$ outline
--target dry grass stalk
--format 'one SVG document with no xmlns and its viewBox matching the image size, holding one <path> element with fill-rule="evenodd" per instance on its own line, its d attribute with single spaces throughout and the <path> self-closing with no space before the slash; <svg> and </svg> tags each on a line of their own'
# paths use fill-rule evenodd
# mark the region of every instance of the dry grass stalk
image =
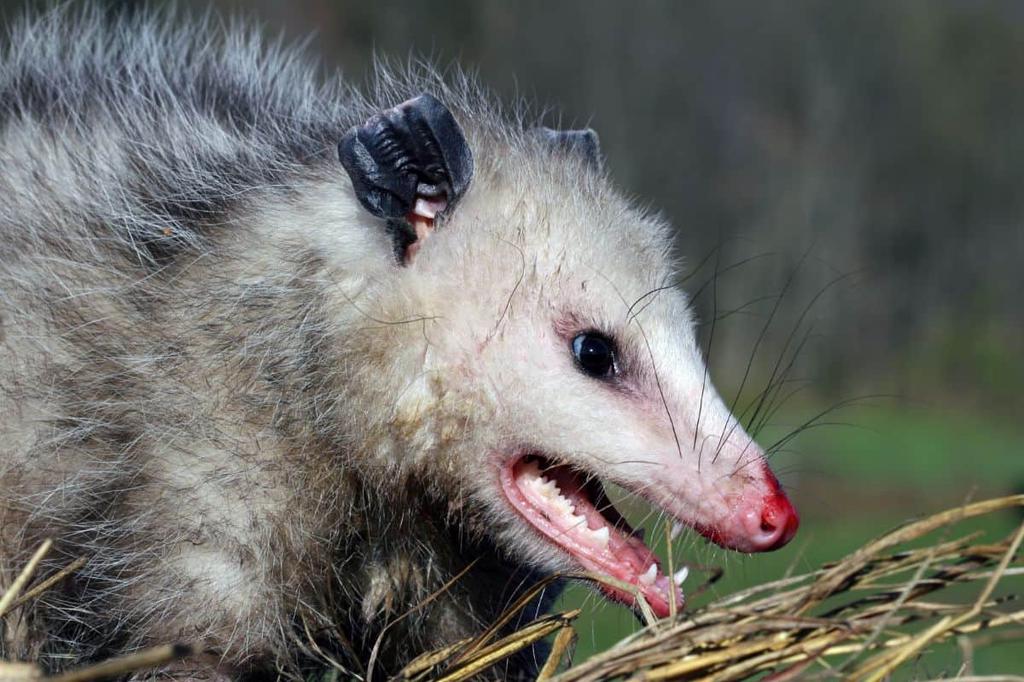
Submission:
<svg viewBox="0 0 1024 682">
<path fill-rule="evenodd" d="M 137 671 L 159 667 L 194 654 L 193 648 L 187 645 L 177 644 L 153 647 L 125 656 L 109 660 L 90 666 L 45 679 L 49 682 L 90 682 L 115 678 Z"/>
<path fill-rule="evenodd" d="M 15 579 L 11 586 L 0 596 L 0 618 L 4 617 L 23 589 L 31 579 L 35 572 L 39 564 L 52 547 L 52 541 L 47 539 L 40 546 L 23 569 Z"/>
<path fill-rule="evenodd" d="M 495 663 L 519 641 L 518 650 L 537 640 L 539 631 L 558 632 L 550 659 L 544 667 L 541 678 L 558 682 L 586 682 L 611 679 L 640 680 L 698 679 L 725 682 L 770 673 L 773 682 L 807 678 L 881 680 L 934 643 L 1002 627 L 1014 633 L 1024 624 L 1024 610 L 1007 610 L 1011 597 L 994 598 L 996 587 L 1024 574 L 1019 551 L 1024 538 L 1024 524 L 1001 543 L 980 544 L 975 534 L 913 548 L 905 548 L 928 534 L 970 518 L 1024 506 L 1024 494 L 965 505 L 902 526 L 869 543 L 839 561 L 806 574 L 763 584 L 726 596 L 698 610 L 650 625 L 612 648 L 558 674 L 554 674 L 572 640 L 572 612 L 543 618 L 487 647 L 483 643 L 511 618 L 508 613 L 488 631 L 489 635 L 422 656 L 406 670 L 403 679 L 466 680 L 465 671 L 478 672 Z M 965 604 L 947 597 L 949 588 L 960 585 L 980 585 L 978 596 Z M 1011 674 L 988 679 L 1024 680 Z M 984 679 L 967 675 L 959 679 Z M 522 602 L 539 592 L 533 590 Z"/>
<path fill-rule="evenodd" d="M 49 551 L 52 546 L 52 541 L 47 539 L 39 547 L 9 587 L 0 594 L 0 638 L 3 634 L 3 618 L 14 608 L 19 596 L 24 588 L 32 578 L 39 564 Z M 33 664 L 28 663 L 8 662 L 0 660 L 0 681 L 7 682 L 19 682 L 23 680 L 34 680 L 41 678 L 41 670 Z"/>
<path fill-rule="evenodd" d="M 0 682 L 28 682 L 42 680 L 50 682 L 90 682 L 119 676 L 140 670 L 158 667 L 193 654 L 193 647 L 179 644 L 154 647 L 126 656 L 109 660 L 53 677 L 45 678 L 37 665 L 30 663 L 0 661 Z M 85 565 L 87 559 L 82 557 L 35 585 L 25 593 L 20 594 L 32 579 L 40 563 L 52 547 L 52 541 L 46 540 L 39 547 L 9 587 L 0 594 L 0 619 L 16 609 L 34 599 Z M 0 637 L 2 633 L 3 620 L 0 620 Z"/>
<path fill-rule="evenodd" d="M 54 574 L 33 587 L 24 594 L 17 598 L 10 606 L 11 611 L 36 598 L 64 579 L 84 566 L 87 561 L 87 557 L 80 557 Z M 4 610 L 0 608 L 0 617 L 4 616 Z"/>
<path fill-rule="evenodd" d="M 545 682 L 552 678 L 575 642 L 577 638 L 576 632 L 569 624 L 560 629 L 553 642 L 552 649 L 548 658 L 538 675 L 537 682 Z"/>
</svg>

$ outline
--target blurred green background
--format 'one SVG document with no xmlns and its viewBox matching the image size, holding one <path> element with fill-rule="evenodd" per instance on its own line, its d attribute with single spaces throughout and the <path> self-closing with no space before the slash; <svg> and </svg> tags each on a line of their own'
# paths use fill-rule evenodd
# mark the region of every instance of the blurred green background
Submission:
<svg viewBox="0 0 1024 682">
<path fill-rule="evenodd" d="M 216 2 L 218 11 L 257 19 L 271 34 L 310 39 L 310 50 L 355 81 L 366 80 L 374 53 L 394 58 L 422 57 L 471 69 L 502 98 L 522 96 L 550 109 L 548 125 L 595 127 L 613 176 L 630 193 L 663 211 L 676 226 L 713 372 L 716 383 L 741 414 L 766 388 L 773 399 L 771 417 L 759 431 L 762 445 L 784 440 L 771 457 L 802 514 L 803 527 L 792 545 L 771 556 L 739 556 L 691 539 L 675 550 L 686 561 L 724 566 L 727 575 L 714 592 L 808 568 L 840 555 L 901 521 L 960 502 L 1024 489 L 1024 224 L 1024 3 L 972 1 L 843 2 L 503 2 L 487 0 L 418 3 L 293 0 L 286 2 Z M 577 659 L 608 645 L 637 627 L 630 613 L 571 589 L 565 603 L 588 603 Z M 1024 640 L 977 652 L 975 671 L 1024 669 Z M 960 661 L 949 651 L 920 661 L 914 674 L 936 676 L 955 673 Z M 988 522 L 989 529 L 1006 531 L 1021 519 L 1008 516 Z M 816 425 L 788 441 L 786 435 L 823 411 Z M 24 3 L 3 3 L 6 18 Z M 178 2 L 188 12 L 205 4 Z M 787 368 L 784 384 L 772 369 Z"/>
</svg>

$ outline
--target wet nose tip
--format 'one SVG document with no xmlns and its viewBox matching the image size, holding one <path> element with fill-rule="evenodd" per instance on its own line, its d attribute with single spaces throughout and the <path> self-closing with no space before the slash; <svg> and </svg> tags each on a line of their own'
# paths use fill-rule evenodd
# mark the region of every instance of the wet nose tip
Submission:
<svg viewBox="0 0 1024 682">
<path fill-rule="evenodd" d="M 767 496 L 764 500 L 760 518 L 760 526 L 755 534 L 754 541 L 760 551 L 768 551 L 780 548 L 789 542 L 796 533 L 799 526 L 799 518 L 791 503 L 784 494 L 777 493 Z"/>
</svg>

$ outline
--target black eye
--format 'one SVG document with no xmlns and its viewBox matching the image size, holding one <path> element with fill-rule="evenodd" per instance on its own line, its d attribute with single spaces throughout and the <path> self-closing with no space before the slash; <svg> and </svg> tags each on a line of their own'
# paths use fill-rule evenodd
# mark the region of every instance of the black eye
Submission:
<svg viewBox="0 0 1024 682">
<path fill-rule="evenodd" d="M 572 350 L 580 369 L 590 376 L 597 378 L 607 378 L 615 373 L 615 353 L 614 346 L 611 340 L 600 334 L 592 332 L 587 332 L 577 335 L 572 342 Z"/>
</svg>

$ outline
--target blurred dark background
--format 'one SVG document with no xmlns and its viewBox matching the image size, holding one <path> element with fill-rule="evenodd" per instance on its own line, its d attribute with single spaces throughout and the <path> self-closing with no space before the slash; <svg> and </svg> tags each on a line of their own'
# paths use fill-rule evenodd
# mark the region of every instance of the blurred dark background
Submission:
<svg viewBox="0 0 1024 682">
<path fill-rule="evenodd" d="M 678 227 L 679 243 L 716 383 L 749 422 L 760 396 L 767 391 L 770 420 L 752 424 L 802 511 L 804 525 L 795 543 L 771 557 L 738 557 L 693 545 L 696 559 L 727 566 L 723 589 L 831 560 L 900 521 L 952 503 L 1024 488 L 1024 303 L 1024 3 L 936 0 L 832 2 L 655 2 L 458 0 L 428 3 L 309 0 L 238 2 L 213 2 L 218 12 L 257 20 L 269 34 L 309 40 L 310 51 L 357 83 L 368 79 L 374 54 L 400 60 L 418 56 L 472 70 L 502 98 L 524 97 L 549 110 L 548 125 L 591 126 L 598 130 L 612 175 L 629 193 L 658 208 Z M 634 627 L 626 610 L 598 608 L 579 654 L 606 645 Z M 922 671 L 927 676 L 957 669 L 953 653 Z M 6 18 L 25 3 L 0 3 Z M 186 15 L 207 5 L 178 1 Z M 586 592 L 572 592 L 568 600 L 588 600 Z"/>
</svg>

